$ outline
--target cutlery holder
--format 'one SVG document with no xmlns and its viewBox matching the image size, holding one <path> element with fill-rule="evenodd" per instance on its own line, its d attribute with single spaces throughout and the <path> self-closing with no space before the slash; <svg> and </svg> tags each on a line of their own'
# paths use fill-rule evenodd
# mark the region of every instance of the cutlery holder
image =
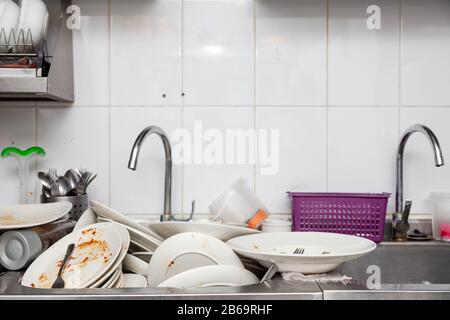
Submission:
<svg viewBox="0 0 450 320">
<path fill-rule="evenodd" d="M 89 206 L 89 201 L 88 196 L 89 195 L 85 194 L 84 195 L 76 196 L 54 197 L 49 197 L 41 196 L 41 203 L 67 202 L 71 203 L 72 204 L 72 208 L 70 212 L 69 213 L 71 219 L 75 221 L 78 221 L 81 215 L 87 210 Z"/>
<path fill-rule="evenodd" d="M 387 193 L 375 194 L 351 193 L 289 193 L 292 203 L 293 231 L 309 231 L 339 233 L 360 236 L 371 240 L 375 242 L 379 242 L 383 241 L 388 198 L 391 196 Z"/>
</svg>

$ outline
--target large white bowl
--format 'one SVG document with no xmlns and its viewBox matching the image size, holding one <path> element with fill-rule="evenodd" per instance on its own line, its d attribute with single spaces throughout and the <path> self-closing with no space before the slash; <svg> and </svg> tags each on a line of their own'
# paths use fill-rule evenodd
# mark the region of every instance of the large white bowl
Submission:
<svg viewBox="0 0 450 320">
<path fill-rule="evenodd" d="M 0 52 L 5 52 L 9 49 L 4 45 L 7 45 L 12 31 L 16 34 L 19 18 L 20 12 L 20 8 L 14 1 L 10 0 L 0 0 L 0 33 L 3 29 L 3 32 L 0 37 Z"/>
<path fill-rule="evenodd" d="M 40 46 L 46 37 L 49 20 L 49 13 L 47 8 L 45 4 L 42 0 L 20 0 L 20 15 L 18 25 L 18 34 L 23 30 L 23 35 L 27 41 L 27 37 L 28 31 L 31 31 L 32 38 L 32 42 L 35 48 Z M 30 40 L 25 43 L 30 45 Z"/>
<path fill-rule="evenodd" d="M 368 239 L 354 236 L 333 233 L 311 232 L 284 232 L 282 233 L 263 233 L 255 235 L 250 235 L 231 239 L 227 243 L 232 249 L 241 255 L 256 260 L 265 267 L 269 267 L 272 264 L 276 264 L 281 272 L 300 272 L 306 274 L 314 274 L 330 272 L 334 270 L 341 264 L 348 261 L 356 259 L 372 251 L 376 248 L 376 244 Z M 297 248 L 304 248 L 304 254 L 293 254 Z"/>
</svg>

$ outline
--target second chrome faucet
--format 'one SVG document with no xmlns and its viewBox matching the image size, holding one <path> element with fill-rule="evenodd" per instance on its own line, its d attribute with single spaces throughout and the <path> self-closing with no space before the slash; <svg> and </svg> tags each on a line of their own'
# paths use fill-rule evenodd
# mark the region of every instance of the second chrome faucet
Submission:
<svg viewBox="0 0 450 320">
<path fill-rule="evenodd" d="M 435 165 L 439 167 L 444 165 L 444 160 L 441 148 L 438 139 L 431 129 L 421 124 L 417 124 L 408 128 L 403 134 L 400 140 L 397 153 L 397 172 L 396 195 L 396 206 L 392 221 L 393 231 L 393 238 L 399 241 L 406 240 L 409 227 L 408 219 L 412 201 L 407 199 L 407 205 L 404 207 L 403 194 L 403 157 L 406 144 L 410 136 L 416 132 L 420 132 L 426 136 L 431 144 L 434 155 Z"/>
</svg>

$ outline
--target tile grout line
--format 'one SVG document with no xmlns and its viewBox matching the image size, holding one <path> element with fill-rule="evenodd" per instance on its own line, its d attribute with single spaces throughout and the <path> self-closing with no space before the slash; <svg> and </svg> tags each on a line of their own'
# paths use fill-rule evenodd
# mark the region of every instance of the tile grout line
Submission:
<svg viewBox="0 0 450 320">
<path fill-rule="evenodd" d="M 252 1 L 253 5 L 253 89 L 253 127 L 256 131 L 257 125 L 257 116 L 256 111 L 257 113 L 256 104 L 256 81 L 257 83 L 256 76 L 257 76 L 256 67 L 257 52 L 256 43 L 256 32 L 257 28 L 256 17 L 256 4 L 257 6 L 256 0 Z M 257 164 L 253 164 L 253 188 L 255 193 L 257 193 Z"/>
<path fill-rule="evenodd" d="M 110 207 L 112 203 L 112 109 L 111 105 L 112 101 L 111 94 L 112 94 L 111 87 L 111 67 L 112 69 L 111 60 L 111 22 L 112 18 L 111 13 L 111 0 L 108 0 L 108 14 L 107 12 L 108 18 L 108 58 L 107 56 L 108 62 L 108 101 L 109 105 L 108 112 L 108 124 L 109 128 L 108 133 L 108 151 L 109 155 L 108 159 L 109 163 L 108 170 L 108 203 Z"/>
<path fill-rule="evenodd" d="M 325 185 L 326 192 L 330 191 L 329 190 L 329 31 L 330 27 L 329 18 L 330 9 L 329 11 L 330 4 L 328 0 L 326 2 L 326 105 L 325 128 L 325 149 L 326 161 L 325 174 L 326 178 Z"/>
<path fill-rule="evenodd" d="M 399 0 L 399 35 L 398 39 L 399 43 L 398 64 L 398 86 L 399 84 L 398 91 L 398 139 L 400 139 L 401 133 L 401 115 L 402 93 L 402 53 L 403 55 L 402 38 L 403 27 L 402 18 L 402 8 L 403 4 L 402 0 Z"/>
<path fill-rule="evenodd" d="M 184 89 L 184 0 L 180 0 L 180 79 L 181 97 L 180 104 L 181 128 L 184 129 L 184 116 L 185 118 L 184 109 L 184 95 L 183 97 Z M 184 162 L 183 162 L 180 169 L 181 173 L 180 181 L 181 185 L 181 193 L 180 200 L 181 202 L 180 211 L 183 215 L 184 213 L 185 188 L 184 184 L 185 166 Z"/>
</svg>

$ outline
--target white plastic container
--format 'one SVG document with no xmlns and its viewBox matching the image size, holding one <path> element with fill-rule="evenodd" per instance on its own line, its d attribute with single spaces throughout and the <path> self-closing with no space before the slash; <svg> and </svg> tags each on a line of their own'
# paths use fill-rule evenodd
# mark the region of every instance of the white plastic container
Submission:
<svg viewBox="0 0 450 320">
<path fill-rule="evenodd" d="M 432 217 L 433 237 L 437 240 L 446 241 L 450 242 L 450 192 L 431 192 Z"/>
<path fill-rule="evenodd" d="M 249 187 L 247 183 L 244 179 L 238 179 L 221 194 L 209 207 L 210 212 L 213 214 L 213 220 L 220 220 L 224 223 L 234 224 L 239 223 L 245 223 L 251 228 L 257 229 L 268 216 L 270 214 L 266 208 L 256 195 Z"/>
</svg>

